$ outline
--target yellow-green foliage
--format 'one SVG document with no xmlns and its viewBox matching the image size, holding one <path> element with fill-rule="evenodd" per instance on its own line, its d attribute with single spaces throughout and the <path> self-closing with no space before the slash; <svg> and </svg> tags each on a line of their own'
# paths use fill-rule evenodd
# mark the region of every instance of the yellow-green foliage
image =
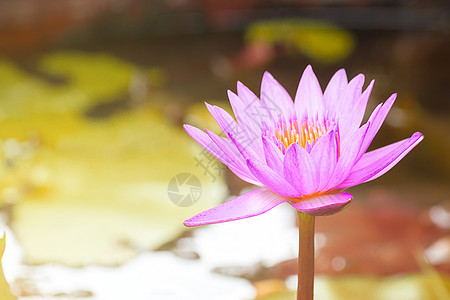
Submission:
<svg viewBox="0 0 450 300">
<path fill-rule="evenodd" d="M 142 103 L 103 118 L 93 120 L 86 118 L 86 110 L 128 94 L 135 75 L 139 77 L 139 84 L 146 80 L 153 86 L 164 83 L 164 72 L 158 69 L 144 69 L 107 54 L 92 54 L 73 52 L 47 54 L 38 65 L 41 71 L 58 75 L 67 79 L 66 83 L 55 85 L 24 72 L 8 61 L 0 61 L 0 204 L 11 203 L 11 227 L 24 250 L 26 262 L 33 264 L 56 262 L 77 266 L 92 263 L 111 265 L 120 264 L 137 254 L 139 249 L 153 249 L 171 240 L 185 230 L 183 220 L 215 204 L 224 197 L 225 187 L 220 179 L 214 182 L 197 166 L 194 159 L 201 151 L 182 129 L 165 119 L 161 107 L 143 99 Z M 167 187 L 172 176 L 188 171 L 198 177 L 204 187 L 201 201 L 190 207 L 177 207 L 167 197 Z"/>
<path fill-rule="evenodd" d="M 319 300 L 399 300 L 444 300 L 449 299 L 450 293 L 450 279 L 448 275 L 439 273 L 433 270 L 419 273 L 387 277 L 370 277 L 362 275 L 346 276 L 317 276 L 315 280 L 315 290 L 314 299 Z M 282 300 L 295 299 L 296 291 L 282 291 L 279 293 L 275 293 L 265 297 L 257 298 L 261 300 Z"/>
<path fill-rule="evenodd" d="M 302 20 L 292 20 L 273 20 L 256 22 L 249 27 L 246 33 L 246 40 L 249 42 L 259 42 L 273 44 L 280 44 L 284 45 L 288 48 L 293 48 L 302 53 L 310 58 L 323 63 L 335 63 L 347 57 L 353 51 L 355 44 L 355 39 L 350 32 L 330 23 L 318 21 Z"/>
</svg>

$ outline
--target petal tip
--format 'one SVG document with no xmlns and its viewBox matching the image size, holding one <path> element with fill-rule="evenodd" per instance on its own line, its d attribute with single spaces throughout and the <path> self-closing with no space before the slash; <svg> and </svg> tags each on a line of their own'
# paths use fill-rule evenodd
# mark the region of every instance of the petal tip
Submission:
<svg viewBox="0 0 450 300">
<path fill-rule="evenodd" d="M 309 63 L 305 69 L 303 73 L 302 77 L 304 76 L 316 78 L 316 76 L 313 69 L 311 65 Z"/>
<path fill-rule="evenodd" d="M 343 68 L 342 68 L 335 72 L 335 73 L 332 77 L 338 78 L 342 79 L 346 83 L 348 83 L 347 74 L 345 69 Z"/>
<path fill-rule="evenodd" d="M 210 104 L 206 101 L 204 101 L 204 103 L 207 109 L 209 110 L 213 108 L 214 106 Z"/>
<path fill-rule="evenodd" d="M 415 132 L 412 136 L 413 139 L 417 139 L 418 141 L 419 142 L 423 140 L 424 139 L 424 135 L 420 132 Z"/>
<path fill-rule="evenodd" d="M 265 71 L 263 75 L 263 81 L 264 79 L 265 78 L 273 78 L 273 76 L 269 71 Z"/>
<path fill-rule="evenodd" d="M 232 103 L 238 99 L 235 98 L 238 98 L 238 95 L 231 90 L 227 90 L 227 94 L 228 98 L 230 101 Z"/>
<path fill-rule="evenodd" d="M 239 95 L 239 91 L 243 92 L 242 91 L 243 89 L 247 89 L 247 88 L 241 81 L 237 81 L 236 87 L 237 85 L 237 91 Z"/>
<path fill-rule="evenodd" d="M 212 224 L 215 222 L 204 222 L 191 220 L 195 218 L 190 218 L 192 219 L 185 220 L 183 223 L 184 226 L 189 228 L 196 227 L 204 225 Z"/>
<path fill-rule="evenodd" d="M 189 124 L 183 124 L 183 129 L 187 132 L 185 133 L 191 134 L 189 133 L 197 129 L 199 130 L 201 130 Z"/>
<path fill-rule="evenodd" d="M 386 101 L 385 103 L 389 102 L 393 102 L 395 101 L 397 97 L 397 93 L 393 93 Z"/>
<path fill-rule="evenodd" d="M 365 77 L 364 74 L 360 73 L 359 74 L 355 76 L 355 79 L 359 81 L 363 81 L 363 82 L 365 81 Z"/>
<path fill-rule="evenodd" d="M 196 225 L 194 225 L 190 222 L 187 220 L 183 222 L 183 225 L 186 227 L 193 227 Z"/>
</svg>

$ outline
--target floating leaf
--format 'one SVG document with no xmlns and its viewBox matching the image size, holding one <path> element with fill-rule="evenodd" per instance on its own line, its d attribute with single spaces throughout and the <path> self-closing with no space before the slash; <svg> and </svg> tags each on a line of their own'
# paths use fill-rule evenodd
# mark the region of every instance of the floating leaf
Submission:
<svg viewBox="0 0 450 300">
<path fill-rule="evenodd" d="M 95 123 L 71 135 L 67 135 L 52 149 L 42 149 L 36 154 L 35 165 L 31 167 L 30 173 L 39 172 L 45 174 L 44 187 L 44 193 L 31 191 L 22 201 L 13 207 L 12 216 L 12 227 L 24 248 L 29 263 L 59 262 L 74 265 L 83 265 L 87 263 L 118 264 L 135 255 L 139 249 L 153 249 L 174 238 L 185 230 L 181 222 L 195 211 L 212 205 L 211 199 L 219 200 L 224 197 L 225 189 L 220 180 L 215 181 L 202 173 L 202 169 L 195 166 L 195 156 L 200 155 L 181 130 L 165 123 L 160 114 L 152 108 L 115 117 L 108 121 Z M 167 186 L 172 177 L 183 172 L 191 173 L 199 178 L 203 188 L 200 201 L 189 207 L 178 207 L 169 200 Z M 178 151 L 179 147 L 193 149 L 182 154 Z"/>
<path fill-rule="evenodd" d="M 225 196 L 225 187 L 216 169 L 202 169 L 197 158 L 201 156 L 201 150 L 195 146 L 181 128 L 170 124 L 163 116 L 162 108 L 157 106 L 139 106 L 103 118 L 87 119 L 85 115 L 86 110 L 129 91 L 130 77 L 137 67 L 106 54 L 96 55 L 63 52 L 49 55 L 42 60 L 41 66 L 43 70 L 67 78 L 67 84 L 53 85 L 23 72 L 7 61 L 0 61 L 0 79 L 6 79 L 0 85 L 0 136 L 3 155 L 2 176 L 0 188 L 3 201 L 14 203 L 11 210 L 12 227 L 24 249 L 27 262 L 34 264 L 57 262 L 78 266 L 90 263 L 112 265 L 121 263 L 133 256 L 142 249 L 154 249 L 179 235 L 185 230 L 181 222 L 196 211 L 211 207 Z M 178 173 L 190 173 L 198 178 L 203 188 L 200 200 L 190 207 L 178 207 L 168 197 L 168 183 Z M 161 76 L 161 72 L 148 72 L 148 78 Z M 192 193 L 185 184 L 178 193 Z M 180 155 L 179 147 L 188 148 Z"/>
<path fill-rule="evenodd" d="M 347 57 L 353 50 L 355 44 L 355 40 L 351 33 L 333 24 L 327 22 L 306 20 L 284 19 L 282 20 L 270 20 L 255 22 L 247 29 L 246 38 L 249 43 L 276 44 L 280 44 L 286 46 L 286 48 L 293 48 L 312 59 L 325 63 L 333 63 L 341 60 Z"/>
<path fill-rule="evenodd" d="M 128 89 L 132 73 L 136 67 L 117 58 L 110 54 L 105 53 L 94 55 L 90 55 L 80 52 L 59 52 L 48 55 L 41 60 L 41 68 L 45 71 L 55 75 L 63 76 L 68 78 L 71 88 L 79 90 L 90 98 L 101 98 L 106 99 L 117 95 L 126 92 Z"/>
</svg>

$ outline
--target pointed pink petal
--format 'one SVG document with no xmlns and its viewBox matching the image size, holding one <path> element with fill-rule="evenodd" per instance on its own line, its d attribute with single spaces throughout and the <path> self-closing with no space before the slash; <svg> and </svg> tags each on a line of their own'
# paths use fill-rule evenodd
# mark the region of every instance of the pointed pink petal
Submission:
<svg viewBox="0 0 450 300">
<path fill-rule="evenodd" d="M 249 145 L 247 141 L 244 139 L 242 139 L 242 136 L 236 135 L 232 132 L 228 132 L 228 136 L 231 141 L 236 147 L 242 155 L 246 160 L 250 158 L 255 158 L 263 156 L 264 154 L 259 155 L 255 153 Z"/>
<path fill-rule="evenodd" d="M 304 195 L 308 195 L 317 192 L 319 181 L 319 174 L 316 166 L 312 158 L 308 152 L 302 147 L 296 143 L 292 143 L 288 148 L 285 155 L 284 162 L 284 176 L 291 184 L 293 187 Z"/>
<path fill-rule="evenodd" d="M 230 161 L 223 151 L 214 143 L 206 133 L 199 129 L 190 125 L 186 124 L 183 127 L 188 134 L 204 148 L 215 157 L 225 164 L 229 164 L 231 162 Z"/>
<path fill-rule="evenodd" d="M 372 123 L 363 142 L 359 156 L 360 157 L 366 152 L 372 141 L 382 125 L 384 121 L 395 101 L 397 94 L 393 93 L 381 106 L 377 106 L 369 118 L 368 122 Z"/>
<path fill-rule="evenodd" d="M 229 132 L 232 132 L 236 134 L 241 133 L 242 135 L 243 131 L 242 130 L 231 115 L 223 109 L 217 106 L 214 106 L 209 104 L 205 102 L 205 104 L 208 110 L 214 119 L 221 129 L 227 136 Z"/>
<path fill-rule="evenodd" d="M 248 105 L 248 104 L 252 104 L 258 102 L 260 102 L 260 99 L 249 89 L 242 83 L 239 80 L 237 83 L 237 93 L 240 98 L 243 99 L 244 103 Z"/>
<path fill-rule="evenodd" d="M 262 145 L 258 148 L 253 138 L 248 136 L 247 134 L 236 122 L 225 110 L 217 106 L 212 106 L 207 103 L 205 103 L 209 111 L 219 126 L 227 137 L 235 144 L 237 148 L 246 158 L 251 157 L 259 157 L 263 154 Z"/>
<path fill-rule="evenodd" d="M 265 158 L 268 166 L 275 171 L 280 175 L 283 176 L 283 155 L 280 149 L 271 141 L 265 137 L 264 136 L 262 137 L 263 143 L 263 147 L 265 155 Z"/>
<path fill-rule="evenodd" d="M 369 84 L 365 91 L 361 94 L 355 94 L 355 101 L 352 106 L 352 110 L 348 113 L 352 116 L 349 120 L 348 125 L 348 132 L 352 133 L 359 128 L 362 122 L 365 112 L 369 98 L 375 82 L 373 79 Z M 360 92 L 359 88 L 357 92 Z M 342 138 L 345 139 L 345 136 Z"/>
<path fill-rule="evenodd" d="M 327 111 L 331 113 L 330 117 L 334 117 L 335 114 L 340 104 L 340 99 L 342 99 L 344 93 L 348 83 L 346 73 L 344 69 L 340 69 L 333 75 L 328 84 L 325 90 L 324 95 L 324 105 Z"/>
<path fill-rule="evenodd" d="M 346 132 L 348 134 L 343 134 L 341 138 L 343 143 L 345 143 L 346 139 L 359 128 L 363 119 L 369 98 L 375 82 L 376 81 L 372 80 L 369 85 L 364 92 L 360 95 L 355 95 L 356 101 L 351 105 L 352 109 L 348 111 L 348 115 L 346 118 L 344 115 L 344 121 L 346 128 L 341 131 Z M 359 155 L 357 161 L 360 157 Z"/>
<path fill-rule="evenodd" d="M 255 94 L 249 89 L 245 85 L 238 81 L 237 84 L 237 93 L 240 99 L 242 99 L 248 110 L 249 117 L 250 117 L 258 124 L 262 124 L 263 122 L 267 122 L 271 120 L 271 115 L 265 106 Z"/>
<path fill-rule="evenodd" d="M 226 222 L 236 220 L 247 218 L 259 215 L 289 200 L 289 199 L 280 196 L 264 188 L 254 190 L 226 202 L 218 206 L 198 214 L 184 222 L 185 226 L 191 227 L 209 224 Z"/>
<path fill-rule="evenodd" d="M 322 195 L 311 198 L 306 199 L 298 202 L 290 202 L 291 206 L 298 210 L 303 212 L 309 215 L 318 216 L 322 216 L 331 215 L 336 213 L 347 207 L 350 203 L 353 197 L 350 193 L 338 193 L 336 194 L 332 194 Z"/>
<path fill-rule="evenodd" d="M 411 138 L 411 144 L 407 147 L 405 147 L 405 150 L 396 158 L 390 164 L 385 166 L 382 170 L 378 172 L 374 175 L 365 181 L 370 181 L 375 179 L 383 175 L 391 169 L 402 159 L 416 146 L 423 140 L 423 136 L 420 132 L 416 132 Z M 379 157 L 382 151 L 377 151 L 377 153 Z M 385 148 L 383 152 L 387 153 L 387 148 L 386 150 Z M 386 155 L 382 160 L 386 161 Z M 373 160 L 375 155 L 373 155 L 371 159 L 372 160 Z M 395 151 L 395 152 L 399 151 L 398 147 Z"/>
<path fill-rule="evenodd" d="M 333 130 L 321 137 L 319 139 L 311 150 L 310 154 L 317 167 L 319 175 L 319 179 L 318 190 L 322 189 L 329 181 L 332 174 L 336 165 L 338 157 L 337 148 L 337 138 L 336 131 Z"/>
<path fill-rule="evenodd" d="M 216 134 L 206 129 L 207 134 L 211 139 L 218 147 L 225 154 L 227 162 L 226 164 L 234 174 L 245 181 L 255 185 L 261 185 L 259 182 L 248 169 L 246 162 L 241 154 L 233 143 L 227 139 L 222 137 L 217 136 Z"/>
<path fill-rule="evenodd" d="M 354 125 L 356 128 L 360 126 L 364 117 L 367 106 L 367 104 L 374 86 L 375 80 L 372 80 L 369 84 L 368 86 L 362 94 L 358 101 L 358 104 L 356 108 L 355 112 L 358 116 Z"/>
<path fill-rule="evenodd" d="M 242 168 L 238 165 L 223 152 L 211 139 L 208 135 L 201 130 L 195 127 L 185 124 L 184 127 L 185 131 L 196 141 L 212 155 L 224 164 L 235 174 L 240 178 L 245 181 L 257 185 L 261 185 L 250 172 L 243 172 Z"/>
<path fill-rule="evenodd" d="M 262 148 L 261 137 L 262 125 L 258 118 L 253 118 L 255 106 L 260 104 L 256 103 L 252 106 L 246 106 L 242 100 L 235 94 L 231 91 L 228 91 L 228 97 L 230 100 L 231 106 L 238 122 L 239 126 L 242 130 L 239 134 L 239 139 L 245 139 L 246 147 L 249 147 L 259 156 L 265 155 Z"/>
<path fill-rule="evenodd" d="M 206 128 L 206 133 L 218 148 L 227 156 L 228 160 L 229 161 L 238 166 L 246 166 L 246 161 L 245 159 L 234 144 L 229 140 L 227 138 L 221 137 L 207 129 Z"/>
<path fill-rule="evenodd" d="M 368 131 L 370 123 L 367 123 L 360 128 L 348 139 L 346 144 L 340 149 L 340 155 L 337 163 L 330 180 L 323 189 L 325 191 L 335 188 L 338 185 L 346 178 L 351 171 L 356 161 L 361 145 Z"/>
<path fill-rule="evenodd" d="M 364 75 L 359 74 L 350 81 L 346 88 L 344 94 L 343 92 L 342 98 L 338 100 L 340 103 L 337 107 L 337 117 L 339 124 L 340 135 L 341 141 L 345 143 L 348 137 L 352 135 L 354 131 L 358 128 L 361 122 L 363 116 L 360 111 L 362 110 L 362 114 L 364 114 L 365 104 L 359 101 L 361 97 L 363 84 L 364 84 Z"/>
<path fill-rule="evenodd" d="M 287 119 L 291 117 L 293 113 L 294 104 L 290 96 L 287 92 L 273 76 L 269 72 L 265 72 L 263 76 L 261 87 L 261 100 L 265 105 L 271 113 L 273 119 L 278 120 L 278 117 L 282 116 Z"/>
<path fill-rule="evenodd" d="M 228 91 L 228 97 L 234 113 L 238 122 L 240 127 L 246 129 L 247 135 L 251 137 L 256 139 L 256 136 L 259 140 L 261 133 L 261 129 L 262 125 L 260 120 L 254 116 L 253 109 L 254 111 L 254 105 L 259 105 L 259 103 L 255 103 L 252 105 L 248 105 L 244 103 L 244 101 L 231 91 Z"/>
<path fill-rule="evenodd" d="M 324 110 L 323 96 L 321 88 L 319 83 L 310 65 L 309 64 L 303 73 L 301 78 L 299 84 L 296 94 L 294 104 L 296 112 L 297 117 L 301 119 L 306 116 L 311 116 L 322 115 Z"/>
<path fill-rule="evenodd" d="M 298 191 L 291 185 L 282 177 L 269 167 L 267 165 L 256 159 L 248 159 L 247 164 L 250 170 L 255 177 L 259 181 L 266 187 L 279 195 L 286 197 L 300 197 L 301 193 Z"/>
<path fill-rule="evenodd" d="M 355 166 L 349 175 L 342 184 L 339 185 L 339 188 L 345 188 L 375 179 L 386 173 L 388 171 L 394 166 L 408 153 L 423 139 L 423 134 L 417 132 L 412 135 L 412 137 L 401 141 L 364 154 L 359 162 Z"/>
</svg>

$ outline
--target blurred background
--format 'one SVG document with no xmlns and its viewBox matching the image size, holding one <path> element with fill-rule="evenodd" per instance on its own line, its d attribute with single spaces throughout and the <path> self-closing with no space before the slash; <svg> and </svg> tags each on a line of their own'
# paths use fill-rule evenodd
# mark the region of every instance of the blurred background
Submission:
<svg viewBox="0 0 450 300">
<path fill-rule="evenodd" d="M 181 221 L 243 192 L 250 188 L 205 152 L 181 129 L 184 123 L 218 130 L 203 104 L 204 100 L 228 109 L 226 89 L 235 90 L 238 79 L 258 95 L 263 72 L 268 69 L 293 96 L 303 69 L 310 63 L 324 88 L 336 70 L 345 68 L 350 79 L 360 73 L 376 81 L 366 114 L 396 91 L 399 98 L 370 149 L 376 148 L 410 136 L 420 130 L 426 137 L 400 164 L 379 180 L 348 190 L 355 196 L 352 207 L 335 216 L 316 218 L 316 299 L 400 299 L 405 300 L 450 299 L 450 83 L 450 9 L 448 1 L 384 0 L 247 0 L 235 1 L 193 0 L 0 0 L 0 227 L 7 235 L 0 243 L 4 276 L 0 273 L 0 299 L 294 299 L 296 284 L 297 230 L 295 211 L 284 205 L 256 218 L 193 229 L 184 228 Z"/>
</svg>

